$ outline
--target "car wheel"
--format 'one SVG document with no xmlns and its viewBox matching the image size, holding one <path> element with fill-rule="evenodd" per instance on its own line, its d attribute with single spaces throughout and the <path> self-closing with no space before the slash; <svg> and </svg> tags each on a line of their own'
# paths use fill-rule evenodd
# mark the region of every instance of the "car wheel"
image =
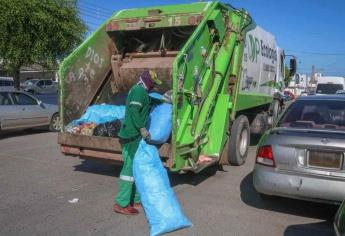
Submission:
<svg viewBox="0 0 345 236">
<path fill-rule="evenodd" d="M 58 132 L 60 129 L 60 121 L 59 114 L 57 113 L 55 114 L 54 114 L 52 118 L 49 126 L 49 130 L 53 132 Z"/>
<path fill-rule="evenodd" d="M 274 125 L 278 118 L 280 113 L 281 113 L 281 110 L 280 101 L 276 99 L 274 99 L 272 103 L 272 125 Z"/>
<path fill-rule="evenodd" d="M 250 129 L 249 122 L 246 116 L 242 115 L 241 114 L 234 122 L 231 128 L 231 133 L 229 138 L 228 157 L 229 163 L 236 166 L 239 166 L 244 164 L 247 157 L 250 141 Z"/>
</svg>

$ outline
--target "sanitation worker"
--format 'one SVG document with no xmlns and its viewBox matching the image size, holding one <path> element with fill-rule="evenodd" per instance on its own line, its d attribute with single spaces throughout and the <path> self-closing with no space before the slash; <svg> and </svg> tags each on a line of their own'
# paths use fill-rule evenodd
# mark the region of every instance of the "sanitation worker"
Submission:
<svg viewBox="0 0 345 236">
<path fill-rule="evenodd" d="M 154 99 L 148 96 L 148 92 L 153 89 L 155 85 L 160 85 L 161 81 L 157 77 L 156 73 L 151 70 L 146 70 L 140 75 L 139 82 L 130 89 L 126 102 L 126 109 L 124 121 L 119 132 L 120 142 L 122 146 L 122 156 L 124 163 L 120 175 L 119 187 L 117 195 L 115 198 L 115 204 L 113 208 L 114 212 L 127 215 L 135 215 L 140 212 L 134 207 L 141 207 L 140 198 L 134 183 L 133 172 L 133 159 L 138 148 L 141 138 L 149 142 L 150 140 L 150 135 L 147 129 L 145 128 L 152 103 L 160 103 L 161 101 L 157 99 Z"/>
</svg>

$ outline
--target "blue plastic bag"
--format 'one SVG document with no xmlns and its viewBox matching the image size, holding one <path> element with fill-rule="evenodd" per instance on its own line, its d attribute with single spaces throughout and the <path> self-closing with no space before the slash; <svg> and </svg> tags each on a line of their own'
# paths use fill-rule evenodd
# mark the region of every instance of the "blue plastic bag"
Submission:
<svg viewBox="0 0 345 236">
<path fill-rule="evenodd" d="M 157 147 L 148 144 L 143 140 L 142 140 L 135 155 L 133 163 L 133 171 L 136 187 L 139 192 L 142 204 L 147 218 L 150 225 L 150 236 L 155 236 L 174 231 L 182 228 L 191 227 L 192 224 L 183 213 L 179 203 L 170 185 L 166 169 L 164 168 L 159 156 Z"/>
<path fill-rule="evenodd" d="M 151 143 L 156 144 L 161 144 L 167 142 L 170 136 L 172 128 L 172 105 L 170 104 L 164 103 L 154 107 L 151 111 L 149 117 L 148 128 L 149 126 L 148 130 L 151 136 Z"/>
<path fill-rule="evenodd" d="M 86 123 L 90 123 L 92 122 L 98 124 L 109 122 L 118 119 L 123 120 L 125 115 L 125 106 L 107 105 L 93 105 L 89 107 L 88 108 L 84 114 L 82 115 L 80 119 L 73 121 L 73 123 L 79 124 Z"/>
<path fill-rule="evenodd" d="M 150 92 L 152 93 L 149 93 L 149 96 L 153 98 L 160 99 L 162 99 L 162 95 L 158 93 L 154 92 Z"/>
</svg>

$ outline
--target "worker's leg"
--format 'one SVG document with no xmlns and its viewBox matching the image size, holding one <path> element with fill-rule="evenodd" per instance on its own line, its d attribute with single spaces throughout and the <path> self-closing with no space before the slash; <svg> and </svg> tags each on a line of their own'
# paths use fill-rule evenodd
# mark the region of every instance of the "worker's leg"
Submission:
<svg viewBox="0 0 345 236">
<path fill-rule="evenodd" d="M 134 156 L 138 148 L 140 140 L 135 140 L 135 141 L 125 144 L 122 145 L 122 155 L 124 163 L 120 174 L 119 187 L 118 193 L 115 199 L 115 201 L 119 206 L 124 207 L 128 206 L 131 202 L 134 187 L 133 168 L 133 162 Z"/>
</svg>

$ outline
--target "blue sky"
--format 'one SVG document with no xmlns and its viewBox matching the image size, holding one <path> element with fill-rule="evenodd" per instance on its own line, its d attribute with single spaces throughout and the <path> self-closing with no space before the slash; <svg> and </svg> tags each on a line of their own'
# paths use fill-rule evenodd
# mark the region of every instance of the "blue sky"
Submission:
<svg viewBox="0 0 345 236">
<path fill-rule="evenodd" d="M 245 8 L 251 15 L 258 25 L 275 35 L 278 45 L 286 50 L 286 54 L 294 54 L 298 59 L 298 72 L 310 74 L 312 65 L 315 65 L 317 71 L 327 75 L 338 75 L 345 76 L 345 0 L 270 0 L 225 0 L 222 2 L 229 3 L 238 8 Z M 156 0 L 146 1 L 139 0 L 135 1 L 105 0 L 79 0 L 80 11 L 83 19 L 89 27 L 90 32 L 94 30 L 106 19 L 110 16 L 113 11 L 122 9 L 171 4 L 196 2 L 188 0 L 174 0 L 160 1 Z"/>
</svg>

